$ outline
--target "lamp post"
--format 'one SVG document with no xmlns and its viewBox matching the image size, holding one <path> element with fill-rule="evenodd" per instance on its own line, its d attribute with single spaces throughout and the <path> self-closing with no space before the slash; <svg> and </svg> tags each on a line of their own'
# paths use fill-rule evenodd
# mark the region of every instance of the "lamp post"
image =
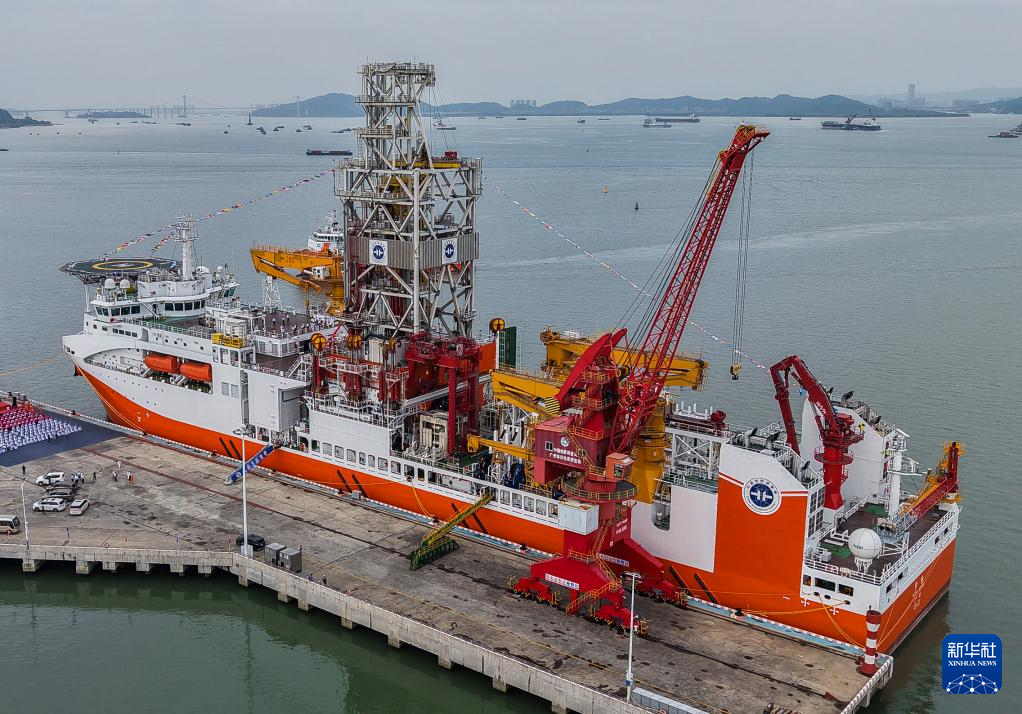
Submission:
<svg viewBox="0 0 1022 714">
<path fill-rule="evenodd" d="M 21 486 L 21 493 L 23 505 L 23 521 L 25 537 L 26 557 L 28 556 L 29 542 L 29 528 L 27 520 L 27 512 L 24 489 L 25 485 L 25 481 L 23 479 Z"/>
<path fill-rule="evenodd" d="M 633 658 L 633 644 L 635 624 L 635 614 L 634 610 L 635 594 L 635 583 L 640 574 L 636 572 L 626 572 L 622 574 L 631 579 L 631 593 L 629 613 L 630 617 L 629 626 L 629 640 L 626 679 L 626 702 L 632 702 L 632 691 L 634 682 L 632 666 Z"/>
<path fill-rule="evenodd" d="M 241 548 L 242 555 L 246 557 L 252 557 L 253 553 L 252 547 L 249 543 L 248 534 L 247 505 L 246 455 L 246 439 L 247 425 L 243 424 L 242 428 L 234 430 L 234 433 L 241 436 L 242 443 L 241 458 L 241 471 L 243 511 L 243 542 Z"/>
</svg>

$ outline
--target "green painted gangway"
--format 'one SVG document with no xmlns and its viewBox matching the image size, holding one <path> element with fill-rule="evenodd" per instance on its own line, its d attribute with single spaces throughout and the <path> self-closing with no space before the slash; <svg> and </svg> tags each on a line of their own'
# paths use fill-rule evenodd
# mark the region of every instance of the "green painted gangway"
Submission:
<svg viewBox="0 0 1022 714">
<path fill-rule="evenodd" d="M 479 499 L 463 510 L 456 513 L 450 518 L 427 534 L 409 556 L 411 570 L 413 571 L 436 560 L 459 547 L 457 541 L 449 535 L 452 530 L 488 504 L 494 499 L 494 492 L 489 489 L 485 489 Z"/>
</svg>

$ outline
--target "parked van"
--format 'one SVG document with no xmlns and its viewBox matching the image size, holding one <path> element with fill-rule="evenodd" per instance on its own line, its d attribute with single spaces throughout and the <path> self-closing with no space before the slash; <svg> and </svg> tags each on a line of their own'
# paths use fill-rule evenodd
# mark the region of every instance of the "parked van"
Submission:
<svg viewBox="0 0 1022 714">
<path fill-rule="evenodd" d="M 9 535 L 19 533 L 21 524 L 18 516 L 14 515 L 0 515 L 0 532 Z"/>
</svg>

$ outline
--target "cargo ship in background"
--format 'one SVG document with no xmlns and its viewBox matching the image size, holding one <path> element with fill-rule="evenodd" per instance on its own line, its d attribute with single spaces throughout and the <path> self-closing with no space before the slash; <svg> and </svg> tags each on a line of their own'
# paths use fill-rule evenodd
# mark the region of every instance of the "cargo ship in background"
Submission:
<svg viewBox="0 0 1022 714">
<path fill-rule="evenodd" d="M 473 301 L 480 244 L 475 207 L 482 190 L 481 161 L 450 150 L 434 156 L 418 98 L 436 82 L 432 64 L 374 63 L 361 68 L 366 125 L 357 129 L 359 154 L 336 165 L 335 190 L 343 209 L 301 249 L 256 245 L 252 263 L 267 279 L 260 304 L 241 302 L 236 278 L 226 266 L 207 268 L 197 258 L 195 221 L 182 219 L 176 238 L 180 259 L 104 259 L 69 263 L 61 269 L 85 282 L 89 304 L 80 333 L 63 337 L 64 351 L 116 423 L 469 529 L 550 554 L 525 573 L 511 573 L 515 592 L 630 628 L 637 622 L 623 619 L 623 578 L 632 573 L 642 594 L 681 605 L 694 597 L 861 646 L 867 640 L 867 616 L 879 624 L 879 649 L 890 653 L 949 589 L 959 522 L 957 471 L 961 445 L 951 441 L 934 470 L 921 469 L 907 454 L 908 435 L 851 393 L 835 398 L 794 355 L 771 368 L 781 418 L 774 425 L 743 426 L 723 413 L 687 405 L 683 391 L 703 388 L 708 364 L 679 350 L 679 341 L 746 156 L 770 134 L 765 129 L 742 124 L 720 155 L 690 224 L 680 233 L 658 293 L 632 329 L 593 335 L 547 329 L 540 334 L 546 357 L 535 371 L 518 364 L 518 331 L 498 316 L 482 325 Z M 284 308 L 273 284 L 283 273 L 324 302 L 323 308 Z M 789 405 L 791 379 L 807 394 L 799 415 Z M 441 555 L 449 540 L 438 539 L 438 552 L 419 553 L 424 563 Z"/>
<path fill-rule="evenodd" d="M 828 120 L 821 122 L 821 128 L 828 130 L 867 131 L 879 131 L 883 128 L 875 117 L 861 118 L 857 119 L 857 115 L 851 115 L 843 121 Z"/>
</svg>

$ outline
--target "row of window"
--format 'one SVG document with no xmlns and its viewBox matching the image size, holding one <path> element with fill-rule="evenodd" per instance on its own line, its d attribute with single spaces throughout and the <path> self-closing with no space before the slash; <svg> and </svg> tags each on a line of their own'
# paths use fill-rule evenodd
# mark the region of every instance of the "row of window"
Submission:
<svg viewBox="0 0 1022 714">
<path fill-rule="evenodd" d="M 844 584 L 839 584 L 832 581 L 821 578 L 814 578 L 808 575 L 803 575 L 803 585 L 807 587 L 814 586 L 821 589 L 839 593 L 850 597 L 854 595 L 854 587 Z M 831 596 L 825 594 L 823 597 L 826 599 L 831 599 Z"/>
<path fill-rule="evenodd" d="M 231 384 L 227 382 L 221 382 L 222 391 L 222 395 L 231 397 L 238 398 L 240 393 L 239 390 L 239 386 L 235 384 Z"/>
<path fill-rule="evenodd" d="M 351 449 L 345 449 L 340 445 L 333 445 L 313 439 L 311 443 L 311 450 L 338 461 L 346 461 L 350 463 L 386 471 L 398 476 L 402 475 L 402 464 L 396 460 L 391 460 Z M 500 504 L 544 516 L 557 517 L 557 504 L 520 492 L 501 489 L 498 498 Z M 442 475 L 432 470 L 403 463 L 404 477 L 409 481 L 415 479 L 433 484 L 440 484 L 443 477 L 445 486 L 468 493 L 475 490 L 475 483 L 456 476 Z"/>
<path fill-rule="evenodd" d="M 186 302 L 164 303 L 164 312 L 177 311 L 191 311 L 205 308 L 206 304 L 206 300 L 198 300 L 200 301 Z"/>
<path fill-rule="evenodd" d="M 239 353 L 241 357 L 240 362 L 243 364 L 251 364 L 255 362 L 255 354 L 253 350 L 249 349 L 240 352 L 236 349 L 220 348 L 214 346 L 213 351 L 214 359 L 224 364 L 239 365 Z"/>
<path fill-rule="evenodd" d="M 112 333 L 132 337 L 137 337 L 136 333 L 132 331 L 129 331 L 115 327 L 112 329 Z"/>
<path fill-rule="evenodd" d="M 141 305 L 131 305 L 133 306 L 114 307 L 110 308 L 100 307 L 95 307 L 97 315 L 108 316 L 120 316 L 137 315 L 141 313 Z"/>
</svg>

